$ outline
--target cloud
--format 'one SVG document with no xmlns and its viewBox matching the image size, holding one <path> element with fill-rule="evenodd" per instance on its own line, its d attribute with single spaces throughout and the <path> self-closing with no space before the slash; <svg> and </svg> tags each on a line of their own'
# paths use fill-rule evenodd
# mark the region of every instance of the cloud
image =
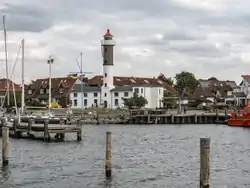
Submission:
<svg viewBox="0 0 250 188">
<path fill-rule="evenodd" d="M 83 51 L 83 63 L 85 71 L 91 71 L 98 75 L 102 70 L 102 61 L 100 40 L 108 27 L 114 36 L 117 43 L 115 47 L 115 71 L 116 75 L 157 76 L 161 71 L 167 76 L 172 76 L 179 71 L 186 70 L 193 72 L 199 78 L 205 78 L 213 76 L 219 79 L 233 79 L 239 82 L 241 74 L 246 72 L 250 64 L 249 26 L 248 21 L 250 17 L 249 9 L 250 3 L 244 0 L 232 0 L 228 1 L 220 0 L 161 0 L 155 1 L 151 0 L 121 1 L 110 0 L 109 2 L 98 0 L 89 1 L 67 0 L 31 0 L 1 0 L 0 5 L 1 12 L 6 15 L 6 21 L 8 45 L 9 67 L 14 67 L 15 60 L 22 38 L 25 38 L 25 73 L 27 78 L 33 79 L 48 76 L 48 67 L 46 62 L 50 54 L 55 58 L 55 63 L 52 67 L 53 75 L 58 76 L 66 75 L 71 71 L 78 71 L 76 60 Z M 0 59 L 4 58 L 3 31 L 0 40 Z M 20 81 L 20 54 L 15 73 L 15 79 Z M 4 27 L 0 23 L 0 31 Z"/>
</svg>

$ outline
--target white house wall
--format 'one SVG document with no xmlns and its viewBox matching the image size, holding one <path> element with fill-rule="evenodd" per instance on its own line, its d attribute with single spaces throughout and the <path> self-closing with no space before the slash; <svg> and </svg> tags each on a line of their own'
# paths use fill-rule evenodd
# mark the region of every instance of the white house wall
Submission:
<svg viewBox="0 0 250 188">
<path fill-rule="evenodd" d="M 89 108 L 93 106 L 94 104 L 95 106 L 95 100 L 97 100 L 98 107 L 100 105 L 101 99 L 101 92 L 85 92 L 82 94 L 84 95 L 84 93 L 88 94 L 87 95 L 87 97 L 85 96 L 83 96 L 83 101 L 84 100 L 87 100 L 87 105 L 84 105 L 84 101 L 83 102 L 83 107 L 85 108 Z M 71 92 L 70 95 L 70 100 L 72 104 L 72 108 L 80 108 L 82 107 L 81 98 L 81 94 L 79 91 L 77 94 L 77 97 L 74 97 L 74 93 L 75 93 L 77 92 Z M 74 101 L 77 100 L 77 105 L 75 105 Z M 97 93 L 97 97 L 94 96 L 95 93 Z"/>
</svg>

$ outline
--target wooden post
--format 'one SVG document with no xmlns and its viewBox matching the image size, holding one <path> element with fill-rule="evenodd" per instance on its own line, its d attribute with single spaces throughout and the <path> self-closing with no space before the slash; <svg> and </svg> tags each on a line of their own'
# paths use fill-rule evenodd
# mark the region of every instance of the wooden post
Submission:
<svg viewBox="0 0 250 188">
<path fill-rule="evenodd" d="M 49 132 L 48 131 L 48 127 L 49 121 L 47 118 L 44 122 L 44 141 L 49 141 L 50 139 Z"/>
<path fill-rule="evenodd" d="M 209 188 L 210 186 L 210 138 L 201 138 L 200 141 L 200 188 Z"/>
<path fill-rule="evenodd" d="M 107 178 L 111 178 L 112 174 L 112 133 L 110 132 L 106 132 L 106 158 L 105 169 L 105 173 Z"/>
<path fill-rule="evenodd" d="M 220 120 L 219 119 L 219 115 L 218 108 L 216 108 L 216 121 Z"/>
<path fill-rule="evenodd" d="M 79 131 L 77 133 L 77 141 L 81 141 L 82 139 L 82 127 L 80 125 Z"/>
<path fill-rule="evenodd" d="M 2 127 L 2 162 L 3 166 L 7 166 L 9 163 L 8 157 L 9 149 L 9 128 L 7 127 Z"/>
<path fill-rule="evenodd" d="M 32 127 L 33 123 L 34 123 L 33 119 L 30 118 L 28 122 L 28 135 L 31 135 Z"/>
<path fill-rule="evenodd" d="M 4 116 L 3 118 L 2 116 L 1 121 L 3 127 L 6 126 L 7 126 L 7 120 Z"/>
<path fill-rule="evenodd" d="M 16 138 L 18 134 L 17 133 L 18 119 L 19 118 L 15 118 L 13 123 L 13 127 L 14 135 Z"/>
</svg>

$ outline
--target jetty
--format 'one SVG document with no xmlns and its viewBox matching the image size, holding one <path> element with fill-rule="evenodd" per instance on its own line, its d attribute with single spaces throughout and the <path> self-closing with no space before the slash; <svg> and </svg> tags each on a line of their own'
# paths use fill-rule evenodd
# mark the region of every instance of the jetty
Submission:
<svg viewBox="0 0 250 188">
<path fill-rule="evenodd" d="M 10 136 L 14 138 L 22 138 L 49 141 L 64 141 L 65 137 L 65 134 L 71 133 L 75 133 L 76 135 L 77 141 L 81 141 L 82 137 L 82 128 L 80 124 L 74 125 L 68 125 L 63 123 L 63 121 L 62 121 L 58 124 L 48 124 L 50 123 L 49 119 L 39 119 L 37 122 L 36 119 L 30 118 L 27 123 L 27 121 L 22 122 L 24 121 L 18 122 L 20 121 L 16 118 L 13 122 L 7 122 L 7 120 L 5 117 L 1 118 L 1 122 L 0 126 L 3 127 L 8 127 Z"/>
<path fill-rule="evenodd" d="M 130 111 L 130 117 L 128 121 L 128 124 L 223 124 L 227 123 L 227 120 L 231 117 L 231 113 L 230 115 L 225 109 L 224 113 L 220 113 L 217 111 L 214 113 L 203 113 L 205 112 L 197 113 L 198 112 L 192 113 L 179 114 L 175 113 L 168 113 L 167 114 L 165 110 L 159 109 L 161 110 L 134 110 Z"/>
</svg>

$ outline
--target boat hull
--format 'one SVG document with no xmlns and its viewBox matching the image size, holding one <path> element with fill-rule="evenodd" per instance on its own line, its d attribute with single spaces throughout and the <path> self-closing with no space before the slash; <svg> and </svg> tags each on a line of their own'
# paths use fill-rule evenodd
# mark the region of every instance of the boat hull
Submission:
<svg viewBox="0 0 250 188">
<path fill-rule="evenodd" d="M 228 124 L 228 126 L 237 127 L 249 127 L 250 129 L 250 119 L 229 119 Z"/>
</svg>

